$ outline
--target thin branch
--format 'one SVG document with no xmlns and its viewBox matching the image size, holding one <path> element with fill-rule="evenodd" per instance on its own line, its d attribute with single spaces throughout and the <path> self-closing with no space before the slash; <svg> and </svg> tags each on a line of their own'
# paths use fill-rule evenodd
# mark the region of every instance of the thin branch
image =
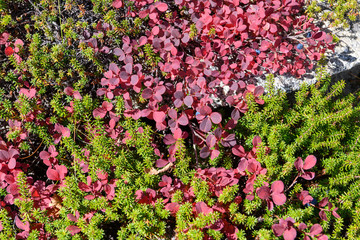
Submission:
<svg viewBox="0 0 360 240">
<path fill-rule="evenodd" d="M 156 168 L 151 168 L 150 170 L 146 171 L 145 172 L 151 175 L 157 175 L 164 172 L 168 171 L 173 165 L 172 161 L 170 164 L 169 162 L 166 166 L 159 170 L 154 169 Z"/>
<path fill-rule="evenodd" d="M 195 154 L 196 162 L 196 167 L 198 168 L 199 166 L 198 157 L 196 148 L 195 143 L 195 137 L 194 139 L 195 132 L 192 126 L 190 125 L 192 124 L 189 124 L 190 130 L 191 128 L 192 138 L 193 146 Z"/>
<path fill-rule="evenodd" d="M 18 158 L 21 160 L 26 159 L 34 155 L 38 150 L 41 146 L 44 140 L 42 140 L 40 144 L 36 150 L 30 155 L 26 157 Z"/>
<path fill-rule="evenodd" d="M 291 187 L 294 186 L 294 183 L 295 185 L 299 176 L 299 174 L 298 174 L 292 183 L 284 192 L 284 193 L 288 191 L 288 189 L 289 191 Z"/>
</svg>

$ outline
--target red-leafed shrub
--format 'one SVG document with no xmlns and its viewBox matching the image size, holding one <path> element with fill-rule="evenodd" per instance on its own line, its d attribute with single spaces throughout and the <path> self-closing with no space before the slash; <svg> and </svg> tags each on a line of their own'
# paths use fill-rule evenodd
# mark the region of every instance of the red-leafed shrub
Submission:
<svg viewBox="0 0 360 240">
<path fill-rule="evenodd" d="M 299 76 L 312 69 L 315 63 L 326 50 L 333 48 L 331 35 L 323 32 L 312 23 L 312 19 L 307 19 L 302 9 L 303 0 L 272 1 L 183 1 L 174 2 L 132 1 L 114 1 L 112 6 L 118 9 L 118 18 L 128 17 L 134 21 L 139 18 L 144 22 L 141 31 L 133 36 L 124 36 L 120 47 L 112 49 L 112 53 L 117 56 L 117 61 L 110 63 L 108 69 L 101 81 L 102 88 L 97 89 L 98 96 L 105 96 L 110 100 L 117 96 L 123 96 L 125 110 L 123 115 L 137 119 L 144 117 L 154 120 L 157 130 L 171 130 L 173 135 L 177 128 L 191 127 L 188 136 L 192 138 L 198 138 L 199 134 L 210 141 L 198 140 L 202 149 L 199 157 L 213 159 L 219 155 L 218 149 L 221 137 L 208 139 L 217 127 L 224 130 L 232 128 L 247 109 L 247 94 L 255 95 L 255 101 L 261 104 L 262 87 L 249 84 L 251 77 L 269 72 L 282 74 L 287 73 Z M 214 112 L 209 106 L 218 106 L 218 100 L 235 108 L 231 115 L 233 120 L 225 127 L 220 112 Z M 105 108 L 99 108 L 93 116 L 105 117 Z M 100 24 L 99 30 L 106 34 L 106 29 L 111 28 L 108 24 Z M 229 89 L 225 96 L 224 88 Z"/>
</svg>

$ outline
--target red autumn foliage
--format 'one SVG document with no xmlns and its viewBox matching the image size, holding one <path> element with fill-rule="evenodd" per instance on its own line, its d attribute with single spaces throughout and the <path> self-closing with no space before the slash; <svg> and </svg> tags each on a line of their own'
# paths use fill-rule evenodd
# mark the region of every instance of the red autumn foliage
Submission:
<svg viewBox="0 0 360 240">
<path fill-rule="evenodd" d="M 249 78 L 268 72 L 284 74 L 288 72 L 298 77 L 313 68 L 314 63 L 326 49 L 333 49 L 331 36 L 321 31 L 300 11 L 304 4 L 303 0 L 283 1 L 257 1 L 253 3 L 246 1 L 225 1 L 221 4 L 215 1 L 197 1 L 179 0 L 174 2 L 132 1 L 133 7 L 129 8 L 126 15 L 130 17 L 138 16 L 143 19 L 149 16 L 146 28 L 134 37 L 123 36 L 121 47 L 112 49 L 112 53 L 117 57 L 118 61 L 109 64 L 109 68 L 101 82 L 102 87 L 96 92 L 100 96 L 105 95 L 110 99 L 121 95 L 125 102 L 125 116 L 137 119 L 145 117 L 155 121 L 157 130 L 173 130 L 179 127 L 194 125 L 188 136 L 201 143 L 202 141 L 194 131 L 201 131 L 205 140 L 214 133 L 211 129 L 219 128 L 223 130 L 234 127 L 243 112 L 247 111 L 246 94 L 254 95 L 256 103 L 263 104 L 261 97 L 264 91 L 262 87 L 247 83 Z M 222 104 L 228 104 L 234 108 L 231 115 L 232 119 L 223 127 L 223 117 L 209 107 L 217 105 L 216 101 L 224 97 L 224 86 L 230 87 L 225 100 Z M 205 147 L 201 145 L 200 157 L 215 159 L 219 154 L 217 144 L 213 144 L 214 140 L 220 142 L 219 138 L 210 137 L 209 142 Z M 145 53 L 150 48 L 163 61 L 153 63 L 152 67 L 144 66 L 144 61 L 153 61 Z M 102 107 L 94 111 L 94 116 L 104 117 L 107 111 L 111 114 L 112 110 L 106 110 Z M 106 29 L 111 29 L 111 25 L 99 23 L 97 29 L 106 34 Z M 113 7 L 121 11 L 124 3 L 117 0 L 113 2 Z M 138 103 L 139 95 L 146 101 Z M 301 49 L 294 47 L 299 44 L 303 45 Z M 191 10 L 187 12 L 182 10 L 183 7 Z M 134 59 L 134 55 L 144 56 Z"/>
</svg>

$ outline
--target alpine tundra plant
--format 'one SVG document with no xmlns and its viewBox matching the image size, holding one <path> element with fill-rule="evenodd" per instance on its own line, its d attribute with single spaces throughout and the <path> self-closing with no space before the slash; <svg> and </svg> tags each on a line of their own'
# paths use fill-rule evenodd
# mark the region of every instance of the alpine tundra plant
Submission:
<svg viewBox="0 0 360 240">
<path fill-rule="evenodd" d="M 0 0 L 0 206 L 0 239 L 173 239 L 320 239 L 356 239 L 359 235 L 359 141 L 360 137 L 358 95 L 341 96 L 344 81 L 331 85 L 325 69 L 318 68 L 318 84 L 304 87 L 290 100 L 285 93 L 274 91 L 272 75 L 288 73 L 298 77 L 315 68 L 326 51 L 334 49 L 333 37 L 314 23 L 318 21 L 305 15 L 304 0 L 234 0 L 197 0 L 154 1 L 150 0 L 64 0 Z M 253 77 L 269 73 L 267 90 L 257 84 Z"/>
</svg>

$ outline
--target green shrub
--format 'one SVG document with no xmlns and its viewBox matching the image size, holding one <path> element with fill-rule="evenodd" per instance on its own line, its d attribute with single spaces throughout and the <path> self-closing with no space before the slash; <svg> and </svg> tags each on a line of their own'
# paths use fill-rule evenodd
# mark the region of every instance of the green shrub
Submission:
<svg viewBox="0 0 360 240">
<path fill-rule="evenodd" d="M 359 19 L 360 6 L 357 0 L 312 0 L 307 2 L 308 4 L 306 12 L 308 13 L 309 17 L 313 17 L 322 21 L 329 20 L 332 26 L 337 27 L 342 26 L 348 28 L 350 23 Z M 323 6 L 326 4 L 327 8 Z"/>
<path fill-rule="evenodd" d="M 353 201 L 360 198 L 359 183 L 360 125 L 360 116 L 359 95 L 350 94 L 345 96 L 341 94 L 345 85 L 345 81 L 339 81 L 330 87 L 330 77 L 326 75 L 326 69 L 319 69 L 319 74 L 323 76 L 317 84 L 309 86 L 305 85 L 291 99 L 283 92 L 276 92 L 270 83 L 268 90 L 268 94 L 263 97 L 265 104 L 261 107 L 251 104 L 249 110 L 240 120 L 236 133 L 241 140 L 246 136 L 260 135 L 264 145 L 270 149 L 270 154 L 259 153 L 258 161 L 267 168 L 270 177 L 275 177 L 284 181 L 285 185 L 291 184 L 293 179 L 289 178 L 295 170 L 293 161 L 299 156 L 315 155 L 321 163 L 317 167 L 315 180 L 306 185 L 309 189 L 310 194 L 317 200 L 327 197 L 333 201 L 339 208 L 338 213 L 342 216 L 331 226 L 326 224 L 326 229 L 333 231 L 331 235 L 333 239 L 356 239 L 360 233 L 358 212 L 359 208 L 358 201 Z"/>
</svg>

